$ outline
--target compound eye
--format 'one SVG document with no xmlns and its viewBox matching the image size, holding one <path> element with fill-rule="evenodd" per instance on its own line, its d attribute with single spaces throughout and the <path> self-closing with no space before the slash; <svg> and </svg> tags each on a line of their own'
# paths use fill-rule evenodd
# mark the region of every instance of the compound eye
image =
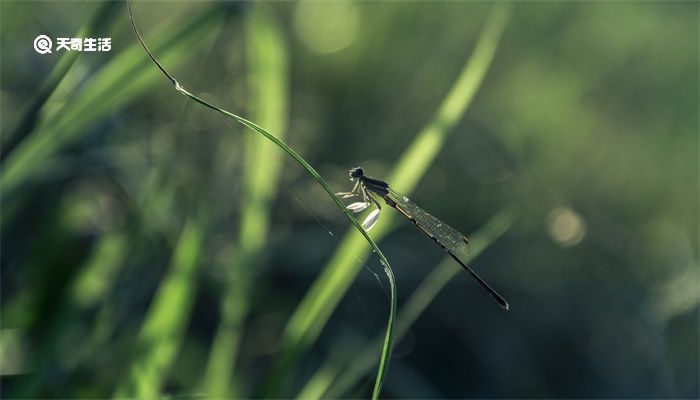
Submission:
<svg viewBox="0 0 700 400">
<path fill-rule="evenodd" d="M 363 175 L 363 170 L 361 167 L 357 167 L 351 170 L 350 171 L 350 176 L 354 178 L 357 178 Z"/>
</svg>

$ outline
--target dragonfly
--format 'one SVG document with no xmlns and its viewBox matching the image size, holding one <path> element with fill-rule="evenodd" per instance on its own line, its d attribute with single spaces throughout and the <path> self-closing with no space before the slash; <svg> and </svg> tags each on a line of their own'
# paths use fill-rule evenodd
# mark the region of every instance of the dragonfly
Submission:
<svg viewBox="0 0 700 400">
<path fill-rule="evenodd" d="M 374 204 L 376 208 L 365 219 L 362 224 L 363 228 L 369 231 L 378 220 L 382 206 L 375 196 L 383 199 L 386 204 L 397 211 L 423 233 L 430 238 L 463 268 L 505 310 L 509 309 L 508 302 L 490 286 L 470 267 L 459 258 L 469 252 L 469 241 L 467 237 L 424 210 L 403 195 L 393 190 L 385 181 L 365 175 L 363 167 L 356 167 L 349 170 L 350 181 L 356 182 L 350 192 L 341 192 L 335 194 L 343 198 L 353 198 L 358 197 L 362 199 L 345 207 L 353 213 L 362 212 Z"/>
</svg>

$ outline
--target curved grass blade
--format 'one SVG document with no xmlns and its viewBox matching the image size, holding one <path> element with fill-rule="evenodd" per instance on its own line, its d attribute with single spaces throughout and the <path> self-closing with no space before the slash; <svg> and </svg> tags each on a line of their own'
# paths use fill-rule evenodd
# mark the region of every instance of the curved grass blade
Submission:
<svg viewBox="0 0 700 400">
<path fill-rule="evenodd" d="M 452 259 L 448 256 L 443 259 L 420 284 L 407 300 L 397 318 L 395 340 L 400 341 L 431 302 L 453 277 L 464 272 L 457 267 Z M 349 362 L 347 370 L 340 370 L 339 365 L 334 365 L 338 360 L 329 360 L 330 365 L 323 365 L 318 371 L 334 369 L 339 371 L 337 378 L 326 393 L 321 393 L 321 398 L 343 398 L 367 373 L 371 369 L 375 362 L 369 355 L 378 347 L 378 339 L 374 345 L 367 346 L 358 356 Z M 478 231 L 471 237 L 472 250 L 465 258 L 465 262 L 469 262 L 475 259 L 487 248 L 508 231 L 520 213 L 515 209 L 505 209 L 494 216 Z M 314 377 L 309 381 L 315 381 Z"/>
<path fill-rule="evenodd" d="M 223 109 L 198 97 L 185 89 L 164 67 L 149 50 L 142 38 L 134 21 L 131 6 L 131 0 L 127 4 L 132 25 L 137 38 L 151 60 L 171 82 L 180 93 L 200 104 L 224 115 L 259 133 L 279 147 L 306 170 L 323 188 L 360 233 L 370 245 L 380 259 L 391 285 L 390 310 L 383 350 L 380 360 L 380 366 L 377 374 L 373 398 L 378 398 L 384 380 L 388 371 L 389 361 L 392 349 L 394 324 L 396 309 L 396 285 L 394 276 L 388 261 L 377 245 L 355 219 L 339 198 L 335 194 L 335 192 L 311 165 L 283 141 L 256 124 L 244 118 Z"/>
<path fill-rule="evenodd" d="M 424 175 L 459 118 L 469 106 L 483 80 L 493 58 L 510 13 L 510 4 L 500 3 L 495 5 L 481 33 L 473 53 L 465 65 L 456 81 L 429 122 L 419 133 L 411 145 L 404 153 L 387 178 L 394 188 L 408 195 Z M 356 258 L 368 256 L 362 241 L 354 235 L 346 234 L 341 243 L 329 262 L 306 295 L 286 326 L 284 334 L 287 351 L 279 360 L 278 374 L 283 375 L 287 369 L 291 368 L 297 356 L 307 349 L 316 339 L 352 282 L 361 269 Z M 398 213 L 385 213 L 382 222 L 373 229 L 373 236 L 378 241 L 396 228 L 395 221 Z M 273 391 L 269 394 L 272 398 L 277 396 L 277 391 Z"/>
</svg>

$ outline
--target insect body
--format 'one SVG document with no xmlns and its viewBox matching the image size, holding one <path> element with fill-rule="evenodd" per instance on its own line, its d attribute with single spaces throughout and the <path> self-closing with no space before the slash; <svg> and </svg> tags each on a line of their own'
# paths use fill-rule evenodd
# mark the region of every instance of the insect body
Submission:
<svg viewBox="0 0 700 400">
<path fill-rule="evenodd" d="M 350 179 L 356 183 L 351 191 L 336 193 L 343 198 L 361 197 L 362 201 L 350 204 L 346 207 L 355 213 L 361 212 L 373 204 L 378 207 L 370 213 L 361 226 L 369 231 L 378 220 L 381 209 L 381 203 L 373 196 L 375 195 L 383 199 L 386 204 L 395 209 L 421 231 L 438 245 L 475 279 L 479 285 L 483 288 L 498 302 L 500 306 L 507 310 L 509 306 L 505 299 L 501 296 L 484 281 L 465 263 L 459 258 L 469 252 L 469 243 L 467 238 L 456 230 L 425 211 L 407 198 L 391 189 L 387 182 L 365 175 L 361 166 L 349 170 Z"/>
</svg>

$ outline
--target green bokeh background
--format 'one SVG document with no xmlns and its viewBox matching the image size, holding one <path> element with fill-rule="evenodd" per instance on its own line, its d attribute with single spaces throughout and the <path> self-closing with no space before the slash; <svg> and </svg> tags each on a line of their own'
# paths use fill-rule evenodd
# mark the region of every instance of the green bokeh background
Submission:
<svg viewBox="0 0 700 400">
<path fill-rule="evenodd" d="M 496 51 L 475 94 L 428 168 L 406 173 L 424 174 L 410 194 L 413 200 L 463 233 L 488 232 L 495 216 L 506 216 L 501 235 L 473 234 L 478 250 L 470 264 L 509 301 L 512 309 L 504 313 L 456 264 L 438 266 L 445 255 L 410 225 L 398 220 L 379 243 L 397 275 L 399 311 L 435 268 L 457 271 L 429 303 L 396 346 L 382 396 L 396 398 L 695 398 L 699 397 L 698 140 L 699 4 L 695 2 L 424 2 L 135 2 L 135 19 L 157 56 L 187 89 L 259 124 L 286 141 L 338 191 L 348 190 L 347 168 L 361 164 L 370 175 L 386 178 L 446 97 L 475 49 L 494 7 L 507 17 Z M 257 134 L 177 94 L 137 46 L 124 3 L 87 1 L 1 2 L 2 252 L 0 368 L 3 398 L 150 397 L 368 397 L 372 390 L 375 368 L 341 389 L 361 350 L 380 357 L 372 345 L 386 328 L 389 289 L 378 259 L 359 253 L 344 256 L 359 274 L 331 306 L 317 336 L 302 330 L 299 351 L 290 352 L 291 318 L 318 320 L 301 299 L 321 299 L 312 288 L 340 247 L 349 222 L 305 170 Z M 39 33 L 55 37 L 112 37 L 111 52 L 36 54 L 31 43 Z"/>
</svg>

